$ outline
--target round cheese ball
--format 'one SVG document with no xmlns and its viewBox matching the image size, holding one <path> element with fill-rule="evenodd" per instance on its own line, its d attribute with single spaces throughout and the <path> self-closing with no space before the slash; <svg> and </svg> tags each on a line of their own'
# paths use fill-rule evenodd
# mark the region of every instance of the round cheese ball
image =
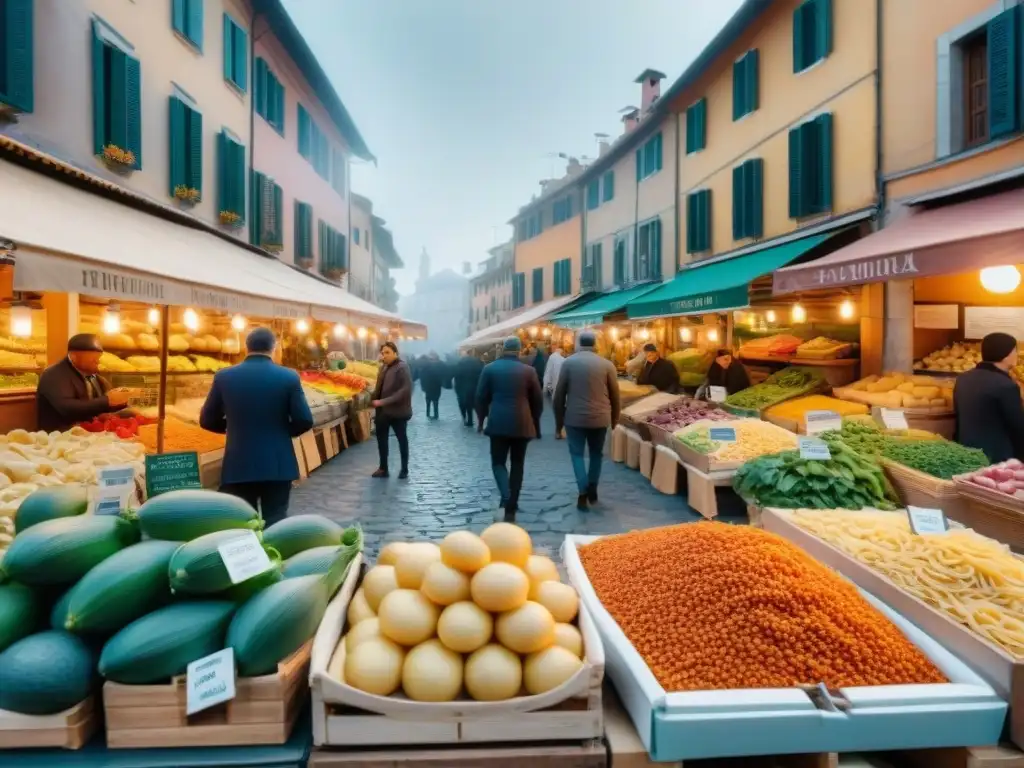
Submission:
<svg viewBox="0 0 1024 768">
<path fill-rule="evenodd" d="M 532 551 L 532 543 L 528 533 L 522 528 L 511 523 L 499 522 L 490 526 L 482 532 L 481 538 L 490 551 L 492 562 L 497 561 L 506 562 L 521 568 L 525 567 Z"/>
<path fill-rule="evenodd" d="M 366 599 L 364 591 L 361 587 L 354 594 L 347 611 L 347 617 L 350 627 L 375 616 L 375 612 L 369 605 Z"/>
<path fill-rule="evenodd" d="M 551 558 L 541 555 L 530 555 L 524 568 L 530 582 L 530 599 L 535 601 L 536 590 L 540 583 L 547 581 L 560 581 L 560 576 L 557 567 Z"/>
<path fill-rule="evenodd" d="M 386 544 L 381 550 L 377 560 L 377 565 L 395 565 L 398 559 L 407 549 L 410 544 L 407 542 L 397 541 Z"/>
<path fill-rule="evenodd" d="M 518 695 L 522 685 L 522 664 L 518 656 L 503 646 L 496 644 L 488 644 L 471 654 L 465 662 L 464 679 L 466 690 L 473 699 L 480 701 L 498 701 L 510 699 Z"/>
<path fill-rule="evenodd" d="M 446 702 L 454 700 L 461 692 L 463 681 L 463 664 L 461 656 L 443 645 L 438 639 L 432 639 L 418 645 L 406 654 L 402 670 L 402 687 L 405 694 L 414 701 L 431 702 Z"/>
<path fill-rule="evenodd" d="M 398 586 L 404 589 L 419 589 L 426 571 L 431 564 L 440 560 L 441 556 L 439 546 L 429 542 L 416 542 L 409 545 L 399 556 L 395 565 L 395 570 Z"/>
<path fill-rule="evenodd" d="M 571 678 L 582 667 L 583 662 L 569 650 L 557 645 L 553 645 L 545 649 L 527 656 L 524 665 L 524 682 L 527 692 L 532 695 L 540 694 L 556 688 Z"/>
<path fill-rule="evenodd" d="M 350 653 L 346 653 L 344 668 L 344 679 L 347 684 L 364 692 L 387 697 L 397 691 L 401 683 L 405 651 L 395 643 L 385 638 L 375 638 L 358 644 Z"/>
<path fill-rule="evenodd" d="M 518 654 L 529 654 L 543 649 L 553 644 L 555 639 L 555 622 L 549 611 L 543 605 L 529 601 L 518 608 L 500 615 L 496 623 L 495 632 L 497 639 L 505 646 Z"/>
<path fill-rule="evenodd" d="M 573 625 L 565 623 L 556 623 L 555 628 L 554 644 L 563 647 L 570 651 L 579 658 L 583 658 L 583 640 L 580 631 Z"/>
<path fill-rule="evenodd" d="M 431 564 L 426 571 L 420 589 L 432 602 L 442 606 L 450 605 L 468 599 L 470 592 L 470 583 L 469 576 L 463 572 L 438 561 Z"/>
<path fill-rule="evenodd" d="M 491 561 L 491 555 L 487 546 L 480 537 L 469 531 L 457 531 L 447 535 L 440 545 L 442 562 L 451 567 L 470 574 L 474 573 Z"/>
<path fill-rule="evenodd" d="M 399 589 L 388 594 L 381 603 L 378 615 L 380 631 L 385 637 L 404 646 L 415 646 L 434 636 L 439 615 L 439 610 L 427 597 L 417 590 Z"/>
<path fill-rule="evenodd" d="M 360 643 L 370 639 L 383 637 L 380 632 L 379 619 L 374 617 L 357 624 L 350 629 L 346 637 L 346 650 L 351 651 Z"/>
<path fill-rule="evenodd" d="M 570 585 L 553 581 L 546 581 L 539 584 L 536 591 L 536 601 L 547 608 L 558 623 L 570 623 L 578 614 L 579 600 L 576 590 Z"/>
<path fill-rule="evenodd" d="M 494 624 L 492 616 L 474 603 L 469 601 L 463 601 L 448 606 L 441 613 L 437 626 L 437 637 L 451 650 L 461 653 L 470 653 L 484 646 L 492 637 Z"/>
<path fill-rule="evenodd" d="M 361 588 L 370 609 L 375 612 L 379 610 L 380 601 L 390 592 L 398 588 L 395 567 L 390 565 L 377 565 L 369 570 L 363 580 Z"/>
<path fill-rule="evenodd" d="M 497 613 L 513 610 L 523 605 L 527 600 L 529 589 L 529 581 L 525 573 L 519 568 L 506 562 L 492 562 L 476 573 L 471 580 L 470 590 L 473 601 L 485 610 Z"/>
</svg>

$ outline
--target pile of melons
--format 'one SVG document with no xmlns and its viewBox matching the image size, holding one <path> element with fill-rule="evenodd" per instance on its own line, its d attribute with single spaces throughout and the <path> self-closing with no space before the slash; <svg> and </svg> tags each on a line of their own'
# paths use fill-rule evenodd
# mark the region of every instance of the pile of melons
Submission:
<svg viewBox="0 0 1024 768">
<path fill-rule="evenodd" d="M 555 563 L 548 557 L 532 554 L 532 543 L 526 530 L 509 523 L 495 523 L 478 536 L 468 531 L 451 532 L 440 544 L 392 542 L 381 551 L 377 565 L 368 571 L 348 608 L 348 632 L 341 639 L 329 665 L 329 674 L 347 685 L 370 694 L 389 696 L 401 690 L 411 701 L 446 702 L 459 698 L 463 691 L 476 701 L 502 701 L 522 695 L 537 695 L 558 687 L 582 669 L 583 639 L 573 622 L 580 606 L 575 588 L 561 582 Z"/>
</svg>

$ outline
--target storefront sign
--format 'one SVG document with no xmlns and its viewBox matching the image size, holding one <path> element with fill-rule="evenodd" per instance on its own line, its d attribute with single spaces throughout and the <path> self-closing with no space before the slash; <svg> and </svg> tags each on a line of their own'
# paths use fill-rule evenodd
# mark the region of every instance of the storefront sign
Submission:
<svg viewBox="0 0 1024 768">
<path fill-rule="evenodd" d="M 1014 307 L 965 307 L 964 312 L 965 321 L 964 326 L 964 338 L 969 339 L 982 339 L 990 333 L 998 332 L 1007 333 L 1019 340 L 1024 340 L 1024 308 Z"/>
<path fill-rule="evenodd" d="M 169 491 L 202 487 L 198 452 L 174 452 L 148 456 L 145 459 L 147 497 L 150 498 Z"/>
<path fill-rule="evenodd" d="M 914 328 L 927 329 L 955 330 L 959 328 L 959 306 L 955 304 L 914 304 Z"/>
<path fill-rule="evenodd" d="M 712 402 L 720 403 L 725 402 L 728 395 L 727 388 L 720 386 L 709 386 L 709 397 Z"/>
<path fill-rule="evenodd" d="M 798 441 L 801 458 L 807 460 L 814 460 L 827 461 L 831 459 L 831 454 L 828 445 L 824 441 L 817 438 L 801 436 Z"/>
<path fill-rule="evenodd" d="M 239 531 L 239 536 L 219 546 L 218 551 L 233 584 L 238 584 L 266 571 L 272 566 L 270 560 L 259 539 L 252 530 Z"/>
<path fill-rule="evenodd" d="M 737 438 L 735 428 L 729 427 L 711 427 L 709 430 L 709 438 L 713 441 L 735 443 Z"/>
<path fill-rule="evenodd" d="M 677 299 L 664 302 L 652 302 L 648 304 L 639 303 L 637 309 L 643 316 L 692 314 L 714 312 L 743 307 L 749 305 L 748 286 L 745 282 L 742 285 L 698 295 L 685 296 Z M 630 317 L 634 316 L 634 312 L 630 312 Z"/>
<path fill-rule="evenodd" d="M 949 529 L 948 522 L 943 511 L 939 509 L 919 507 L 908 505 L 907 512 L 910 525 L 913 532 L 918 535 L 929 534 L 940 534 L 947 533 Z"/>
<path fill-rule="evenodd" d="M 191 715 L 236 697 L 236 673 L 233 647 L 229 647 L 189 663 L 186 672 L 187 699 L 186 704 L 186 715 Z"/>
<path fill-rule="evenodd" d="M 814 410 L 805 412 L 805 431 L 807 435 L 816 435 L 822 432 L 842 429 L 842 418 L 840 414 L 834 411 L 822 410 Z"/>
</svg>

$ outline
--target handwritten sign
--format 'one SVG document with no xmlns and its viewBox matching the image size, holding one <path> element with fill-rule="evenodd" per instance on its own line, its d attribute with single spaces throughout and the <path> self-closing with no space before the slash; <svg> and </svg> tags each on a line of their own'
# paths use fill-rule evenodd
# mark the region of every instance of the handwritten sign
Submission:
<svg viewBox="0 0 1024 768">
<path fill-rule="evenodd" d="M 735 428 L 729 427 L 711 427 L 709 430 L 709 438 L 714 441 L 721 442 L 736 442 L 736 432 Z"/>
<path fill-rule="evenodd" d="M 947 533 L 949 529 L 948 521 L 943 511 L 939 509 L 919 507 L 908 505 L 907 512 L 911 528 L 914 533 L 919 535 L 928 534 L 940 534 Z"/>
<path fill-rule="evenodd" d="M 841 430 L 842 426 L 842 418 L 840 414 L 836 412 L 827 410 L 812 410 L 805 413 L 805 431 L 807 435 L 815 435 L 826 431 Z"/>
<path fill-rule="evenodd" d="M 811 437 L 800 437 L 798 440 L 801 459 L 812 460 L 827 461 L 831 459 L 831 454 L 828 445 L 822 440 Z"/>
<path fill-rule="evenodd" d="M 899 409 L 879 408 L 879 416 L 882 424 L 886 429 L 905 430 L 909 428 L 904 411 Z"/>
<path fill-rule="evenodd" d="M 269 557 L 253 531 L 240 531 L 239 536 L 219 546 L 218 550 L 232 583 L 237 584 L 262 573 L 268 570 L 272 566 Z"/>
<path fill-rule="evenodd" d="M 236 674 L 233 648 L 229 647 L 188 664 L 186 672 L 187 698 L 187 715 L 193 714 L 234 698 L 236 694 Z"/>
<path fill-rule="evenodd" d="M 198 452 L 175 452 L 149 456 L 145 457 L 147 497 L 151 498 L 170 491 L 193 488 L 202 488 Z"/>
<path fill-rule="evenodd" d="M 728 395 L 726 388 L 721 386 L 709 386 L 709 397 L 712 402 L 720 403 L 725 401 Z"/>
</svg>

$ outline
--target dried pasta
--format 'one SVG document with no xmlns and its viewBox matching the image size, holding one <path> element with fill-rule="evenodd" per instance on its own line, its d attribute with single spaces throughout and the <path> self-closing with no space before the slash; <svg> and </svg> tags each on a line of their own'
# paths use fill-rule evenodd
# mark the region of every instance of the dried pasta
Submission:
<svg viewBox="0 0 1024 768">
<path fill-rule="evenodd" d="M 788 514 L 795 524 L 886 576 L 899 587 L 968 627 L 1015 658 L 1024 660 L 1024 562 L 1011 553 L 1008 547 L 968 529 L 954 529 L 944 534 L 914 535 L 904 512 L 798 510 Z"/>
</svg>

